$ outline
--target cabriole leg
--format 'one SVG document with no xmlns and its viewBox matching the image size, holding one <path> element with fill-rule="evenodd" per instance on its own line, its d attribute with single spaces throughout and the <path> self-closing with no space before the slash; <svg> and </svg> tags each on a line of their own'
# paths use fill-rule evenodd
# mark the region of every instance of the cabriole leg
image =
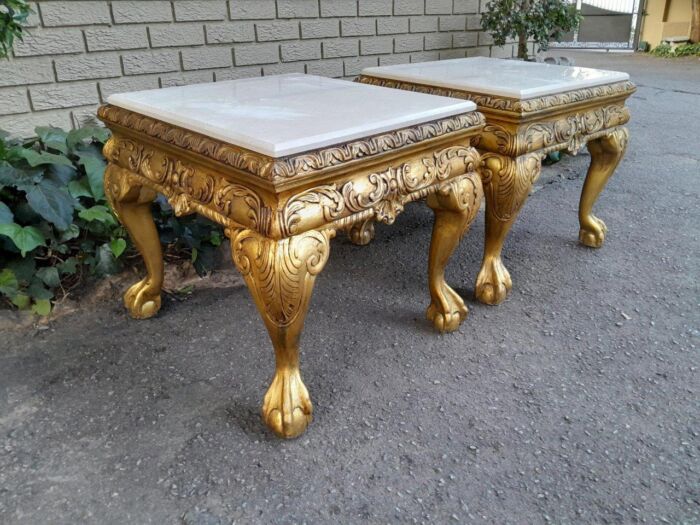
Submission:
<svg viewBox="0 0 700 525">
<path fill-rule="evenodd" d="M 105 172 L 104 183 L 106 198 L 120 221 L 129 233 L 146 266 L 147 274 L 145 278 L 130 287 L 124 295 L 124 304 L 133 318 L 142 319 L 154 316 L 161 307 L 161 292 L 164 274 L 162 251 L 158 233 L 152 215 L 151 204 L 157 195 L 154 191 L 138 183 L 138 179 L 125 169 L 110 163 Z"/>
<path fill-rule="evenodd" d="M 436 329 L 442 332 L 448 332 L 456 330 L 465 318 L 468 312 L 463 300 L 445 281 L 445 267 L 463 235 L 472 223 L 479 209 L 483 195 L 481 179 L 476 175 L 459 178 L 445 184 L 435 193 L 428 196 L 427 203 L 434 211 L 435 218 L 431 241 L 429 257 L 429 284 L 431 303 L 427 310 L 426 316 L 433 324 Z"/>
<path fill-rule="evenodd" d="M 322 270 L 329 256 L 329 240 L 334 234 L 333 230 L 311 231 L 281 240 L 268 239 L 250 229 L 227 231 L 231 240 L 232 258 L 247 284 L 267 328 L 275 351 L 276 363 L 275 374 L 263 402 L 262 417 L 270 429 L 282 438 L 293 438 L 302 434 L 312 419 L 312 403 L 299 371 L 299 342 L 316 275 Z"/>
<path fill-rule="evenodd" d="M 624 154 L 628 140 L 628 132 L 626 128 L 619 128 L 605 136 L 588 142 L 588 149 L 591 155 L 591 161 L 582 191 L 579 208 L 579 218 L 580 224 L 579 241 L 586 246 L 594 248 L 601 247 L 605 239 L 607 228 L 604 222 L 592 214 L 592 209 L 596 201 Z"/>
<path fill-rule="evenodd" d="M 512 286 L 511 278 L 502 261 L 501 254 L 503 245 L 508 233 L 528 195 L 532 185 L 539 176 L 541 167 L 541 159 L 539 154 L 529 154 L 514 158 L 492 153 L 483 154 L 482 175 L 486 200 L 486 229 L 483 260 L 476 284 L 476 298 L 483 303 L 493 305 L 501 303 L 506 297 Z"/>
</svg>

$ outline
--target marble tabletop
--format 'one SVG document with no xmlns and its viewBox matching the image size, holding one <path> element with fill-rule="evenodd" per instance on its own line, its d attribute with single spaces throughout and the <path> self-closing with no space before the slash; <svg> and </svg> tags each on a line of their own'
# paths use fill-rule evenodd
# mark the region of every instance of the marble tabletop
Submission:
<svg viewBox="0 0 700 525">
<path fill-rule="evenodd" d="M 472 102 L 403 91 L 304 74 L 288 74 L 110 95 L 108 103 L 229 143 L 273 157 L 282 157 L 472 111 L 477 108 Z"/>
<path fill-rule="evenodd" d="M 474 57 L 439 61 L 365 68 L 361 73 L 365 75 L 403 81 L 428 84 L 434 86 L 495 95 L 522 100 L 584 88 L 624 81 L 629 79 L 628 73 L 587 68 L 481 57 Z"/>
</svg>

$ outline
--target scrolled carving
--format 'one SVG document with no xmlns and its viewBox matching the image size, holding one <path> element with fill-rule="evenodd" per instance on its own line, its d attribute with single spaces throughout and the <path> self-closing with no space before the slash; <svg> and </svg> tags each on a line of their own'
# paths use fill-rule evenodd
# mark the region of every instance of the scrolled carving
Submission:
<svg viewBox="0 0 700 525">
<path fill-rule="evenodd" d="M 550 151 L 566 149 L 575 155 L 588 142 L 627 122 L 630 117 L 628 109 L 621 105 L 615 104 L 600 107 L 586 111 L 574 112 L 555 118 L 517 125 L 496 121 L 489 122 L 484 128 L 480 147 L 485 150 L 515 157 L 530 152 L 539 152 L 544 155 Z"/>
<path fill-rule="evenodd" d="M 350 240 L 354 245 L 363 246 L 369 244 L 373 239 L 375 235 L 374 223 L 371 219 L 369 220 L 359 221 L 354 223 L 347 231 Z"/>
<path fill-rule="evenodd" d="M 341 184 L 334 183 L 315 187 L 305 191 L 287 201 L 279 221 L 283 236 L 294 235 L 297 231 L 306 217 L 311 225 L 338 219 L 351 214 L 358 214 L 370 209 L 374 212 L 376 220 L 391 224 L 402 210 L 405 203 L 414 199 L 413 195 L 418 193 L 421 197 L 427 194 L 430 187 L 455 175 L 475 172 L 480 162 L 480 156 L 474 148 L 461 146 L 451 146 L 436 152 L 431 156 L 422 158 L 420 162 L 404 163 L 397 166 L 389 166 L 384 170 L 372 173 L 362 179 L 353 179 Z"/>
<path fill-rule="evenodd" d="M 226 144 L 210 138 L 116 106 L 104 105 L 98 109 L 98 117 L 108 124 L 116 125 L 146 134 L 159 139 L 166 143 L 191 151 L 241 170 L 254 174 L 268 173 L 273 159 L 232 145 Z"/>
<path fill-rule="evenodd" d="M 260 195 L 248 187 L 233 183 L 226 182 L 215 191 L 213 199 L 213 204 L 215 208 L 226 217 L 235 218 L 240 218 L 237 222 L 250 224 L 253 228 L 262 233 L 269 232 L 272 213 L 271 209 L 265 205 Z M 247 217 L 247 221 L 240 220 L 241 216 Z"/>
<path fill-rule="evenodd" d="M 321 185 L 295 194 L 278 207 L 273 201 L 269 206 L 261 194 L 252 187 L 232 182 L 185 158 L 178 158 L 165 152 L 115 134 L 106 148 L 111 162 L 134 167 L 132 171 L 150 181 L 153 188 L 167 197 L 176 214 L 183 215 L 198 212 L 225 225 L 233 223 L 250 227 L 263 234 L 277 238 L 290 236 L 310 228 L 371 210 L 377 220 L 390 224 L 402 210 L 405 203 L 427 195 L 431 186 L 456 175 L 476 171 L 481 158 L 473 147 L 451 146 L 422 157 L 360 177 L 354 177 L 344 182 Z"/>
<path fill-rule="evenodd" d="M 309 231 L 297 236 L 278 240 L 266 238 L 251 229 L 229 229 L 227 234 L 231 240 L 232 259 L 246 281 L 264 317 L 275 326 L 280 327 L 288 326 L 296 321 L 298 315 L 304 312 L 315 276 L 322 270 L 328 258 L 330 250 L 329 240 L 334 234 L 333 230 Z"/>
<path fill-rule="evenodd" d="M 345 144 L 291 157 L 277 162 L 272 166 L 272 179 L 284 179 L 309 173 L 355 160 L 365 158 L 395 150 L 430 139 L 450 133 L 484 125 L 483 116 L 476 111 L 452 117 L 414 126 L 356 141 L 352 141 Z"/>
<path fill-rule="evenodd" d="M 146 144 L 140 144 L 115 134 L 105 146 L 105 154 L 112 163 L 134 167 L 128 172 L 142 177 L 157 191 L 165 195 L 177 216 L 198 212 L 209 218 L 226 226 L 230 221 L 254 228 L 263 233 L 269 232 L 272 214 L 272 210 L 264 203 L 263 199 L 254 189 L 231 182 L 196 163 L 185 158 L 181 159 Z"/>
<path fill-rule="evenodd" d="M 515 140 L 519 152 L 555 149 L 566 149 L 573 154 L 577 154 L 585 144 L 600 133 L 624 124 L 630 119 L 629 110 L 620 104 L 601 107 L 590 111 L 573 113 L 552 121 L 538 122 L 526 125 L 519 131 Z"/>
<path fill-rule="evenodd" d="M 483 116 L 477 112 L 470 112 L 353 141 L 343 144 L 287 157 L 276 159 L 204 136 L 116 106 L 105 105 L 99 108 L 98 115 L 105 123 L 130 129 L 160 140 L 164 142 L 201 155 L 252 175 L 272 181 L 281 181 L 310 174 L 353 161 L 379 155 L 437 137 L 460 131 L 483 126 L 484 122 Z M 128 166 L 134 171 L 140 171 L 140 166 Z"/>
<path fill-rule="evenodd" d="M 119 140 L 113 136 L 104 147 L 103 152 L 107 160 L 116 164 L 120 164 L 119 159 L 125 156 L 127 161 L 124 167 L 132 172 L 143 174 L 147 178 L 161 183 L 165 181 L 166 173 L 162 172 L 154 174 L 151 168 L 151 162 L 155 151 L 133 141 Z"/>
<path fill-rule="evenodd" d="M 611 84 L 576 90 L 524 100 L 446 88 L 411 82 L 406 82 L 376 77 L 361 75 L 356 81 L 363 83 L 412 91 L 469 100 L 474 102 L 481 108 L 522 114 L 546 110 L 591 99 L 597 99 L 631 95 L 637 89 L 631 81 L 618 82 Z"/>
<path fill-rule="evenodd" d="M 483 157 L 482 167 L 481 171 L 483 187 L 494 217 L 500 221 L 509 221 L 517 214 L 528 195 L 532 185 L 540 175 L 541 163 L 541 156 L 536 153 L 524 155 L 514 158 L 492 153 L 485 153 Z"/>
<path fill-rule="evenodd" d="M 342 195 L 337 190 L 335 184 L 316 187 L 296 195 L 287 201 L 284 211 L 284 221 L 285 231 L 291 233 L 295 231 L 303 213 L 310 208 L 320 208 L 323 219 L 327 222 L 331 222 L 340 216 L 345 209 L 346 205 Z"/>
</svg>

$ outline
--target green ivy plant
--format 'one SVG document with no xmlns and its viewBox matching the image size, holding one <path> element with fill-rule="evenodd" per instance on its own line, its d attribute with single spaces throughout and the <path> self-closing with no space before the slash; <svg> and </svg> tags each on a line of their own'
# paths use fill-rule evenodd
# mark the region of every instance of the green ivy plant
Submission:
<svg viewBox="0 0 700 525">
<path fill-rule="evenodd" d="M 559 41 L 563 34 L 575 30 L 583 17 L 576 11 L 575 4 L 571 4 L 565 0 L 490 0 L 487 5 L 487 11 L 482 14 L 481 23 L 483 29 L 491 34 L 495 44 L 502 47 L 510 37 L 518 40 L 518 57 L 527 61 L 528 57 L 527 43 L 530 38 L 538 45 L 538 51 L 547 51 L 550 41 Z"/>
<path fill-rule="evenodd" d="M 52 299 L 58 298 L 89 276 L 101 276 L 116 273 L 123 268 L 124 260 L 134 253 L 126 231 L 118 222 L 106 202 L 103 187 L 103 179 L 106 162 L 102 154 L 102 147 L 110 132 L 104 128 L 83 128 L 67 132 L 55 127 L 40 127 L 36 129 L 37 138 L 26 141 L 12 140 L 5 134 L 0 134 L 0 298 L 20 309 L 28 309 L 45 316 L 51 311 Z M 177 219 L 164 199 L 154 209 L 154 216 L 162 239 L 168 246 L 167 255 L 191 258 L 198 272 L 204 273 L 211 269 L 215 247 L 221 243 L 223 237 L 219 227 L 204 218 L 191 217 Z"/>
<path fill-rule="evenodd" d="M 23 32 L 23 27 L 26 22 L 28 16 L 32 12 L 28 4 L 25 0 L 0 0 L 0 58 L 7 58 L 12 47 L 15 39 L 22 40 Z"/>
<path fill-rule="evenodd" d="M 678 45 L 674 49 L 669 43 L 663 43 L 651 50 L 650 54 L 661 57 L 672 58 L 688 56 L 700 56 L 700 43 L 687 43 Z"/>
</svg>

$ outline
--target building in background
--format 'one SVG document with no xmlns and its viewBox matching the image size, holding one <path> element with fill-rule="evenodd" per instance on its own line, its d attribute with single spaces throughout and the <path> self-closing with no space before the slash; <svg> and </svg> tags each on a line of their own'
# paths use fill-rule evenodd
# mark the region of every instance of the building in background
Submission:
<svg viewBox="0 0 700 525">
<path fill-rule="evenodd" d="M 555 48 L 609 49 L 626 50 L 634 50 L 637 46 L 639 33 L 640 15 L 642 0 L 571 0 L 571 4 L 576 6 L 576 10 L 584 17 L 576 31 L 563 35 L 562 40 L 551 45 Z"/>
<path fill-rule="evenodd" d="M 677 37 L 689 38 L 692 14 L 692 0 L 646 0 L 640 35 L 640 40 L 648 42 L 651 47 L 659 45 L 663 39 Z"/>
<path fill-rule="evenodd" d="M 577 31 L 564 35 L 561 42 L 553 43 L 552 48 L 563 48 L 636 50 L 641 42 L 646 42 L 653 48 L 660 44 L 664 39 L 676 37 L 686 38 L 690 37 L 693 5 L 693 0 L 571 0 L 572 5 L 583 15 L 583 19 Z"/>
</svg>

